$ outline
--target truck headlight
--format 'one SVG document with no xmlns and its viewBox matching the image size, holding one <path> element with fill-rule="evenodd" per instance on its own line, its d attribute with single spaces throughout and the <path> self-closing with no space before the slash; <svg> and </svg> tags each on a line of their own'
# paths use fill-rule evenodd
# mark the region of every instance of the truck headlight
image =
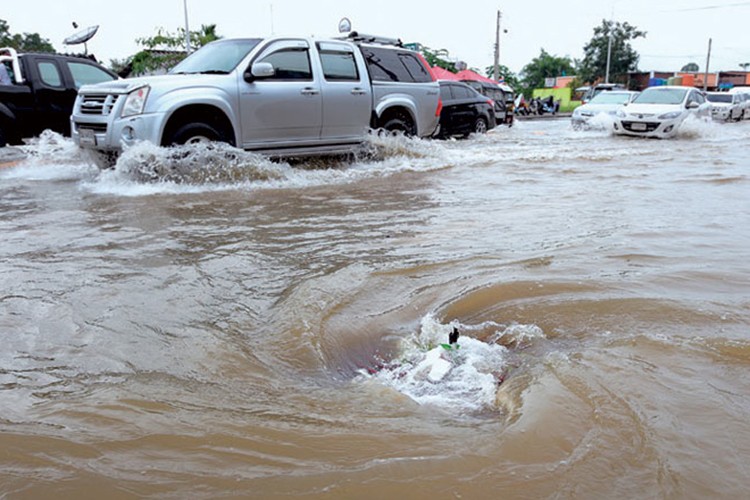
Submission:
<svg viewBox="0 0 750 500">
<path fill-rule="evenodd" d="M 146 103 L 150 88 L 148 86 L 144 86 L 131 91 L 126 98 L 121 115 L 124 118 L 130 116 L 142 114 Z"/>
</svg>

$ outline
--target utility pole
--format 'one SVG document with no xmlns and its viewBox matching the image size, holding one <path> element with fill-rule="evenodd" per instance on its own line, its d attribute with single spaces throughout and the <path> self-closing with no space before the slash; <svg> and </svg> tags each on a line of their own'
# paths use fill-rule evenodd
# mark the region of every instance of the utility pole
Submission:
<svg viewBox="0 0 750 500">
<path fill-rule="evenodd" d="M 611 55 L 612 47 L 613 29 L 614 23 L 613 19 L 610 21 L 608 43 L 607 56 L 605 78 L 605 84 L 609 84 L 610 74 Z"/>
<path fill-rule="evenodd" d="M 188 19 L 187 0 L 184 0 L 184 4 L 185 26 L 185 50 L 188 55 L 191 51 L 190 40 L 190 33 Z"/>
<path fill-rule="evenodd" d="M 494 55 L 493 78 L 495 81 L 499 81 L 499 61 L 500 39 L 500 26 L 502 14 L 500 10 L 497 11 L 496 33 L 495 50 Z"/>
<path fill-rule="evenodd" d="M 706 65 L 704 77 L 703 88 L 704 93 L 707 89 L 708 77 L 709 71 L 709 67 L 711 52 L 712 40 L 713 39 L 709 38 Z M 717 83 L 718 85 L 718 80 Z"/>
</svg>

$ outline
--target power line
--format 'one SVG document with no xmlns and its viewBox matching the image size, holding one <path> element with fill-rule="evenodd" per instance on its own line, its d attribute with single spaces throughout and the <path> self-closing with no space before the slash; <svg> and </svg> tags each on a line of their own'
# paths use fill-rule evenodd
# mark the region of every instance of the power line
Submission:
<svg viewBox="0 0 750 500">
<path fill-rule="evenodd" d="M 738 3 L 726 4 L 722 4 L 699 7 L 664 10 L 660 12 L 688 12 L 697 11 L 714 10 L 719 9 L 741 7 L 746 6 L 750 6 L 750 2 L 736 2 Z"/>
</svg>

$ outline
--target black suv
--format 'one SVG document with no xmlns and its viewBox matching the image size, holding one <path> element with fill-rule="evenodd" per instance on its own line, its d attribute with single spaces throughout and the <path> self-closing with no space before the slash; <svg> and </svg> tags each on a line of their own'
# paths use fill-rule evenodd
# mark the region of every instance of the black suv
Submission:
<svg viewBox="0 0 750 500">
<path fill-rule="evenodd" d="M 17 54 L 15 50 L 10 48 L 0 48 L 0 63 L 4 66 L 0 71 L 9 78 L 0 87 L 0 147 L 10 144 L 20 144 L 23 138 L 36 136 L 47 129 L 66 135 L 70 135 L 70 117 L 78 89 L 84 84 L 110 81 L 118 78 L 116 74 L 106 69 L 90 58 L 55 54 L 37 53 Z"/>
<path fill-rule="evenodd" d="M 481 94 L 465 83 L 453 81 L 439 81 L 443 106 L 440 118 L 440 126 L 437 138 L 445 138 L 458 136 L 467 137 L 472 133 L 485 133 L 496 126 L 496 121 L 494 109 L 495 102 L 490 98 Z"/>
</svg>

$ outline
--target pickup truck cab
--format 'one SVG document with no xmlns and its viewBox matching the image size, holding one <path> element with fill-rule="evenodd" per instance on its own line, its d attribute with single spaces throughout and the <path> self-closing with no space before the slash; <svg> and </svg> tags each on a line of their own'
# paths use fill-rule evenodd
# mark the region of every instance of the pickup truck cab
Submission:
<svg viewBox="0 0 750 500">
<path fill-rule="evenodd" d="M 82 147 L 98 153 L 95 157 L 101 166 L 110 165 L 122 149 L 141 141 L 147 141 L 162 146 L 209 141 L 222 141 L 234 146 L 275 156 L 297 156 L 346 153 L 353 151 L 364 141 L 373 120 L 375 96 L 366 61 L 358 46 L 347 40 L 275 37 L 271 38 L 225 39 L 213 42 L 201 48 L 172 69 L 167 75 L 138 78 L 81 87 L 71 118 L 72 137 Z M 433 114 L 437 113 L 431 134 L 437 124 L 438 106 L 437 83 L 430 81 L 435 90 Z M 379 116 L 388 116 L 388 106 L 383 106 Z"/>
<path fill-rule="evenodd" d="M 10 144 L 20 144 L 23 138 L 36 136 L 47 129 L 66 135 L 70 135 L 70 117 L 78 90 L 83 85 L 115 80 L 118 76 L 89 58 L 45 53 L 26 53 L 18 54 L 13 48 L 0 48 L 0 63 L 3 67 L 0 71 L 9 78 L 0 86 L 0 147 Z"/>
</svg>

